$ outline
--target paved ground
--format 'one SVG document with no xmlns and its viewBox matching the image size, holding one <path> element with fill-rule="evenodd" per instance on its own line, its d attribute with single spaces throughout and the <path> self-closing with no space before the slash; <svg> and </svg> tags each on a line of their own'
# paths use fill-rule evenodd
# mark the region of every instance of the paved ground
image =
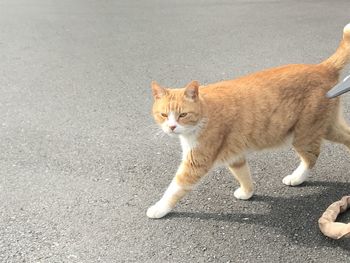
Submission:
<svg viewBox="0 0 350 263">
<path fill-rule="evenodd" d="M 152 101 L 149 83 L 154 79 L 166 85 L 179 87 L 193 79 L 206 83 L 227 79 L 268 67 L 289 63 L 317 63 L 334 51 L 340 39 L 343 26 L 349 22 L 350 5 L 348 0 L 326 1 L 201 0 L 161 1 L 64 0 L 60 1 L 34 0 L 0 0 L 0 188 L 0 262 L 346 262 L 350 260 L 350 242 L 326 239 L 318 230 L 317 221 L 323 210 L 333 201 L 350 192 L 350 155 L 340 146 L 325 144 L 311 180 L 302 187 L 290 188 L 282 185 L 281 180 L 297 166 L 298 161 L 291 149 L 251 155 L 250 161 L 257 188 L 256 196 L 250 201 L 236 201 L 232 193 L 237 185 L 225 169 L 216 169 L 164 220 L 148 220 L 145 214 L 146 208 L 158 199 L 171 179 L 180 159 L 180 149 L 177 140 L 155 135 L 158 130 L 150 115 Z M 350 116 L 350 96 L 344 95 L 346 117 Z M 349 212 L 340 219 L 345 222 L 350 220 Z"/>
</svg>

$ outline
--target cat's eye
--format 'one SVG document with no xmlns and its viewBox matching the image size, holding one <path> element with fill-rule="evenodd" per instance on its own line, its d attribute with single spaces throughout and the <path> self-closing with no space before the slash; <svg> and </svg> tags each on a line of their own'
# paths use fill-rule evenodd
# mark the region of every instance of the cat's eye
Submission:
<svg viewBox="0 0 350 263">
<path fill-rule="evenodd" d="M 169 116 L 165 113 L 161 113 L 161 116 L 165 118 L 167 118 Z"/>
<path fill-rule="evenodd" d="M 182 113 L 178 116 L 181 118 L 188 116 L 187 115 L 187 113 Z"/>
</svg>

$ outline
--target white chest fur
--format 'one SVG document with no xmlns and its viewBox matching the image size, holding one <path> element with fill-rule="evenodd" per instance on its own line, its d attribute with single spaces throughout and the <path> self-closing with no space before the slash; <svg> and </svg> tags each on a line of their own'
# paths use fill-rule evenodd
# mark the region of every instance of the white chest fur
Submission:
<svg viewBox="0 0 350 263">
<path fill-rule="evenodd" d="M 191 150 L 192 149 L 196 147 L 197 143 L 196 136 L 193 134 L 189 135 L 181 135 L 179 136 L 181 145 L 182 147 L 182 158 L 183 160 L 186 159 L 187 155 Z"/>
</svg>

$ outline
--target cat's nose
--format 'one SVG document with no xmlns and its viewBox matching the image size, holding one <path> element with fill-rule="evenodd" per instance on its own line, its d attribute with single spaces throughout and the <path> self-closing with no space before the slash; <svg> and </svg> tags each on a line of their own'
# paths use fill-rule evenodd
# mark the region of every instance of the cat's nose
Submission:
<svg viewBox="0 0 350 263">
<path fill-rule="evenodd" d="M 173 125 L 168 127 L 173 131 L 175 130 L 176 126 L 177 125 Z"/>
</svg>

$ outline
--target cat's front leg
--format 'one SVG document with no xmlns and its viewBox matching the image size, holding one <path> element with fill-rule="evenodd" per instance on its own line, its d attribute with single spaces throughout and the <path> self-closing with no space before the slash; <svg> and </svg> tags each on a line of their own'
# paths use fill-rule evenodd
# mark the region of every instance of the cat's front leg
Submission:
<svg viewBox="0 0 350 263">
<path fill-rule="evenodd" d="M 190 188 L 186 188 L 178 183 L 175 177 L 172 181 L 163 195 L 163 196 L 157 203 L 147 209 L 147 216 L 150 218 L 162 218 L 172 210 L 176 204 L 187 192 L 191 190 Z"/>
<path fill-rule="evenodd" d="M 184 197 L 188 192 L 192 190 L 195 185 L 199 180 L 202 177 L 207 173 L 211 166 L 207 163 L 200 164 L 197 162 L 188 160 L 184 160 L 180 166 L 176 175 L 168 187 L 163 196 L 157 203 L 147 209 L 147 216 L 150 218 L 162 218 L 172 210 L 180 199 Z"/>
</svg>

